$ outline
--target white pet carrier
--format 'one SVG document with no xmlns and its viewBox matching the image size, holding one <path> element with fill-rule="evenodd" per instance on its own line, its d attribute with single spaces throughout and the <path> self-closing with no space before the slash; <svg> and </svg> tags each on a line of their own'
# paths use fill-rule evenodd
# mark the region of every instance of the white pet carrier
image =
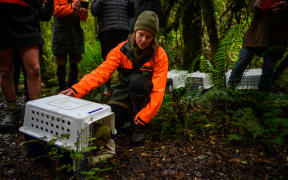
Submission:
<svg viewBox="0 0 288 180">
<path fill-rule="evenodd" d="M 240 82 L 237 87 L 239 89 L 258 89 L 258 87 L 261 75 L 262 75 L 262 69 L 247 69 L 243 74 Z M 232 70 L 229 70 L 226 74 L 226 78 L 227 84 L 231 74 Z"/>
<path fill-rule="evenodd" d="M 63 95 L 57 95 L 31 101 L 26 104 L 25 113 L 24 124 L 19 130 L 23 133 L 37 139 L 43 140 L 47 142 L 55 138 L 57 139 L 55 145 L 74 150 L 80 150 L 89 146 L 89 136 L 91 138 L 93 126 L 100 123 L 108 125 L 111 129 L 112 134 L 116 134 L 114 119 L 114 114 L 111 110 L 110 106 L 96 103 L 85 100 Z"/>
<path fill-rule="evenodd" d="M 182 88 L 184 88 L 185 87 L 186 77 L 188 73 L 188 71 L 180 70 L 170 70 L 169 72 L 168 70 L 167 77 L 167 87 L 169 91 L 171 91 L 175 89 Z"/>
<path fill-rule="evenodd" d="M 186 76 L 186 87 L 193 90 L 194 89 L 198 89 L 199 91 L 202 87 L 204 89 L 208 89 L 213 86 L 212 85 L 208 74 L 197 71 L 198 72 L 190 73 Z"/>
</svg>

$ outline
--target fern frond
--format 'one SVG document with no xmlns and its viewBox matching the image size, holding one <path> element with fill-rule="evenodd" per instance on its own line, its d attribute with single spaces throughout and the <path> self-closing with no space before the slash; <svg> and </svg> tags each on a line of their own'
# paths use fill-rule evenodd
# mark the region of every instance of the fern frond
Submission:
<svg viewBox="0 0 288 180">
<path fill-rule="evenodd" d="M 232 43 L 238 42 L 242 40 L 243 34 L 241 24 L 237 24 L 239 25 L 232 26 L 230 30 L 227 31 L 223 38 L 220 42 L 217 50 L 215 54 L 214 55 L 214 59 L 215 69 L 216 71 L 214 75 L 213 76 L 213 81 L 215 86 L 220 87 L 225 86 L 226 82 L 226 78 L 225 73 L 227 69 L 228 63 L 228 57 L 227 52 Z"/>
<path fill-rule="evenodd" d="M 209 73 L 215 73 L 215 69 L 211 62 L 208 60 L 202 55 L 200 57 L 200 69 L 202 72 Z"/>
</svg>

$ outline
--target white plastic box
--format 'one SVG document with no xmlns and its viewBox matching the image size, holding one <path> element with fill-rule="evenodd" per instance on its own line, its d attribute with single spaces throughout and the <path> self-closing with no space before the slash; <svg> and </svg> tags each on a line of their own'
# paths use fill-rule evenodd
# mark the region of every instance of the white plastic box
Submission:
<svg viewBox="0 0 288 180">
<path fill-rule="evenodd" d="M 205 89 L 208 89 L 213 86 L 212 85 L 208 74 L 199 72 L 200 71 L 196 71 L 198 72 L 190 73 L 186 76 L 186 87 L 190 88 L 191 89 L 196 89 L 200 90 L 201 88 Z"/>
<path fill-rule="evenodd" d="M 239 89 L 258 89 L 258 87 L 261 75 L 262 75 L 262 69 L 258 68 L 259 69 L 249 69 L 245 71 L 244 72 L 242 76 L 241 80 L 237 87 Z M 226 82 L 228 85 L 228 81 L 231 75 L 232 70 L 229 70 L 226 74 Z"/>
<path fill-rule="evenodd" d="M 56 137 L 57 139 L 55 145 L 66 148 L 70 148 L 74 151 L 89 147 L 89 137 L 91 137 L 93 133 L 94 125 L 101 124 L 107 124 L 111 129 L 112 134 L 116 134 L 114 113 L 111 110 L 110 106 L 96 103 L 85 100 L 63 95 L 56 95 L 36 100 L 30 101 L 26 104 L 24 123 L 22 127 L 18 130 L 23 133 L 37 139 L 43 140 L 47 142 Z M 61 137 L 61 134 L 69 134 L 69 138 L 57 138 L 57 137 Z"/>
<path fill-rule="evenodd" d="M 185 86 L 186 81 L 186 77 L 188 73 L 188 71 L 182 70 L 170 70 L 169 72 L 168 70 L 167 77 L 167 87 L 169 91 L 172 91 L 173 89 L 184 88 Z"/>
</svg>

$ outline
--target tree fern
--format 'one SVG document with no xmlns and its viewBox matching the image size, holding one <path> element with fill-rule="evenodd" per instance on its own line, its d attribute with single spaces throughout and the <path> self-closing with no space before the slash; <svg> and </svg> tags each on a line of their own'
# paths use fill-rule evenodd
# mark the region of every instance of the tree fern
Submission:
<svg viewBox="0 0 288 180">
<path fill-rule="evenodd" d="M 243 33 L 242 29 L 243 29 L 241 24 L 237 24 L 237 25 L 232 26 L 230 30 L 229 29 L 220 42 L 217 50 L 213 57 L 213 64 L 202 56 L 202 58 L 200 58 L 200 70 L 211 74 L 213 84 L 217 87 L 221 87 L 225 86 L 226 82 L 225 72 L 226 72 L 228 65 L 228 51 L 231 45 L 232 44 L 241 42 L 244 33 Z"/>
</svg>

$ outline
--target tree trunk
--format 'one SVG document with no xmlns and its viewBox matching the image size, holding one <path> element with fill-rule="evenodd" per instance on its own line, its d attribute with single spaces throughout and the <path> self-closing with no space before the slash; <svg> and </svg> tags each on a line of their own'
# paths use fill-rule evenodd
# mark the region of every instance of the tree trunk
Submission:
<svg viewBox="0 0 288 180">
<path fill-rule="evenodd" d="M 182 22 L 183 28 L 182 32 L 184 44 L 183 63 L 183 68 L 186 69 L 192 69 L 194 71 L 199 69 L 199 63 L 198 63 L 192 67 L 192 62 L 201 54 L 202 48 L 202 31 L 201 16 L 200 5 L 199 0 L 183 0 L 183 3 L 181 7 L 183 10 Z"/>
<path fill-rule="evenodd" d="M 213 0 L 205 0 L 207 1 L 200 0 L 200 5 L 202 12 L 203 19 L 206 26 L 209 39 L 209 43 L 211 51 L 210 56 L 210 57 L 214 57 L 213 56 L 217 50 L 217 48 L 219 41 L 217 29 L 215 14 L 215 5 Z"/>
</svg>

